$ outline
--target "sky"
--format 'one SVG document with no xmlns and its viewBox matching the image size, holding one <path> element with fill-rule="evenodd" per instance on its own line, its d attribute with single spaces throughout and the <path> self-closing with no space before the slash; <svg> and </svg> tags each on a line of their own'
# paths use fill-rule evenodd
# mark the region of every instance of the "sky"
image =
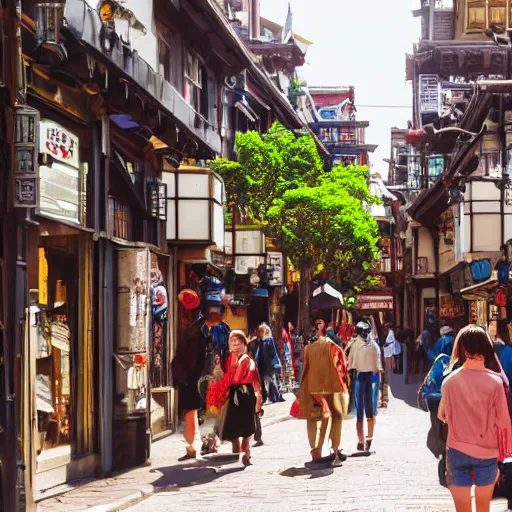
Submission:
<svg viewBox="0 0 512 512">
<path fill-rule="evenodd" d="M 411 15 L 411 10 L 420 8 L 420 0 L 393 0 L 389 2 L 381 0 L 291 0 L 294 32 L 313 42 L 306 55 L 306 64 L 298 70 L 309 86 L 354 86 L 358 120 L 369 120 L 370 126 L 366 132 L 366 142 L 380 145 L 370 158 L 374 170 L 387 176 L 388 165 L 381 160 L 390 156 L 390 127 L 407 127 L 407 122 L 412 116 L 412 93 L 410 84 L 405 82 L 405 55 L 412 52 L 413 43 L 418 41 L 420 32 L 419 20 Z M 284 25 L 288 8 L 288 0 L 260 0 L 262 16 Z M 403 108 L 384 108 L 389 105 L 407 107 Z"/>
</svg>

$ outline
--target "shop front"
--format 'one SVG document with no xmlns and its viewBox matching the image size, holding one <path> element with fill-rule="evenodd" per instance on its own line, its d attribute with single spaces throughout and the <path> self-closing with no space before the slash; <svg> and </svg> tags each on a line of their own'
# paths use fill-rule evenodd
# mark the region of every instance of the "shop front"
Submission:
<svg viewBox="0 0 512 512">
<path fill-rule="evenodd" d="M 46 108 L 39 111 L 32 110 L 34 123 L 19 123 L 18 128 L 18 168 L 26 169 L 39 160 L 36 214 L 35 221 L 29 229 L 27 248 L 27 285 L 30 292 L 30 307 L 27 313 L 23 367 L 24 403 L 22 422 L 24 460 L 27 467 L 27 480 L 30 491 L 37 493 L 70 480 L 94 475 L 96 461 L 94 453 L 93 328 L 92 290 L 93 267 L 91 230 L 87 228 L 87 216 L 88 168 L 91 156 L 90 134 L 86 127 Z M 34 152 L 29 151 L 31 141 L 37 141 Z"/>
</svg>

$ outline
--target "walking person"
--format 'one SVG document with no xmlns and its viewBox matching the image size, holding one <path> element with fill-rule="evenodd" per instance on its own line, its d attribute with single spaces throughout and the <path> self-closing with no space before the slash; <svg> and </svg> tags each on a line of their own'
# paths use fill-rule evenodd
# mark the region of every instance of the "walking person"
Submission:
<svg viewBox="0 0 512 512">
<path fill-rule="evenodd" d="M 304 363 L 300 391 L 300 408 L 307 421 L 307 429 L 313 465 L 324 462 L 330 464 L 337 458 L 342 463 L 346 458 L 340 450 L 343 415 L 348 405 L 347 367 L 343 350 L 326 337 L 320 336 L 318 340 L 306 347 L 304 353 Z M 327 457 L 322 458 L 322 449 L 329 425 L 329 435 L 332 453 Z"/>
<path fill-rule="evenodd" d="M 229 344 L 231 353 L 228 362 L 226 372 L 223 377 L 214 387 L 210 385 L 208 403 L 210 407 L 214 406 L 219 409 L 224 408 L 218 427 L 220 440 L 232 441 L 233 453 L 243 453 L 242 461 L 244 465 L 250 465 L 250 439 L 256 432 L 256 414 L 260 413 L 262 400 L 261 395 L 261 386 L 259 374 L 255 363 L 247 353 L 248 340 L 243 331 L 235 330 L 230 333 Z"/>
<path fill-rule="evenodd" d="M 371 330 L 371 326 L 365 321 L 356 324 L 356 329 L 360 333 L 350 350 L 348 365 L 349 369 L 357 371 L 357 382 L 359 387 L 357 399 L 357 421 L 356 425 L 358 438 L 357 450 L 362 451 L 369 451 L 372 444 L 376 420 L 373 405 L 372 382 L 373 375 L 379 372 L 379 353 L 374 344 L 367 340 Z M 364 434 L 364 418 L 366 414 L 368 429 L 366 440 Z"/>
<path fill-rule="evenodd" d="M 504 386 L 504 381 L 500 374 L 488 368 L 500 370 L 490 338 L 484 329 L 475 325 L 469 325 L 460 331 L 455 342 L 450 365 L 452 369 L 456 362 L 462 365 L 458 370 L 452 372 L 443 382 L 441 402 L 439 406 L 439 419 L 448 425 L 446 468 L 447 483 L 453 498 L 457 512 L 472 512 L 471 488 L 475 485 L 476 512 L 488 512 L 496 483 L 499 477 L 498 462 L 512 455 L 512 426 Z"/>
<path fill-rule="evenodd" d="M 496 332 L 494 338 L 494 348 L 504 372 L 511 384 L 512 382 L 512 346 L 508 326 L 505 321 L 496 321 Z"/>
<path fill-rule="evenodd" d="M 394 331 L 391 323 L 387 323 L 385 326 L 387 333 L 386 339 L 383 348 L 385 363 L 385 370 L 387 374 L 392 373 L 395 367 L 394 360 L 395 343 L 396 341 Z"/>
<path fill-rule="evenodd" d="M 281 373 L 282 367 L 270 327 L 266 323 L 262 323 L 258 329 L 258 339 L 255 344 L 251 347 L 253 351 L 255 360 L 262 380 L 263 387 L 262 391 L 263 395 L 263 404 L 268 400 L 273 403 L 284 401 L 279 390 L 278 377 Z"/>
</svg>

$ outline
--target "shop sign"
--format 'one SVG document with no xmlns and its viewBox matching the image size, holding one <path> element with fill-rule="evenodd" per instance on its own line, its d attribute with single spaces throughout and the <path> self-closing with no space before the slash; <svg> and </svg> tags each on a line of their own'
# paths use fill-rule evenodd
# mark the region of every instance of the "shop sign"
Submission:
<svg viewBox="0 0 512 512">
<path fill-rule="evenodd" d="M 465 312 L 464 305 L 462 301 L 456 301 L 450 296 L 440 296 L 440 318 L 456 318 L 464 316 Z"/>
<path fill-rule="evenodd" d="M 358 295 L 357 298 L 356 308 L 364 310 L 393 310 L 393 296 L 389 295 Z"/>
<path fill-rule="evenodd" d="M 56 123 L 50 120 L 45 119 L 40 121 L 40 152 L 49 155 L 55 160 L 75 168 L 79 169 L 80 165 L 79 160 L 79 140 L 77 136 L 73 134 L 63 127 Z"/>
<path fill-rule="evenodd" d="M 40 192 L 39 212 L 75 222 L 79 222 L 80 212 L 80 176 L 79 143 L 78 137 L 53 121 L 47 120 L 40 120 L 40 152 L 51 157 L 45 164 L 39 166 Z"/>
<path fill-rule="evenodd" d="M 283 253 L 272 252 L 268 252 L 267 255 L 267 266 L 269 270 L 269 286 L 284 286 Z"/>
</svg>

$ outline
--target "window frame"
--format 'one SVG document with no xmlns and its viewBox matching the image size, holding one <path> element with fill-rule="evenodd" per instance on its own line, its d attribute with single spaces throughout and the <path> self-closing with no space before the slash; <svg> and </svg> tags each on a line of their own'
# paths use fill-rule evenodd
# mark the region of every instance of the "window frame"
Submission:
<svg viewBox="0 0 512 512">
<path fill-rule="evenodd" d="M 475 33 L 490 28 L 491 23 L 499 25 L 505 28 L 511 27 L 512 9 L 512 0 L 465 0 L 465 33 Z M 484 15 L 484 21 L 476 23 L 470 21 L 470 14 L 473 9 L 483 9 Z M 505 19 L 502 24 L 498 23 L 492 17 L 493 11 L 504 9 Z"/>
<path fill-rule="evenodd" d="M 171 67 L 171 47 L 164 38 L 158 36 L 158 72 L 166 81 L 170 83 L 172 78 Z M 166 73 L 165 67 L 165 63 L 166 62 L 162 63 L 162 58 L 161 45 L 165 46 L 167 53 L 167 63 L 166 61 L 167 69 Z M 161 72 L 162 65 L 164 68 L 164 73 Z"/>
</svg>

